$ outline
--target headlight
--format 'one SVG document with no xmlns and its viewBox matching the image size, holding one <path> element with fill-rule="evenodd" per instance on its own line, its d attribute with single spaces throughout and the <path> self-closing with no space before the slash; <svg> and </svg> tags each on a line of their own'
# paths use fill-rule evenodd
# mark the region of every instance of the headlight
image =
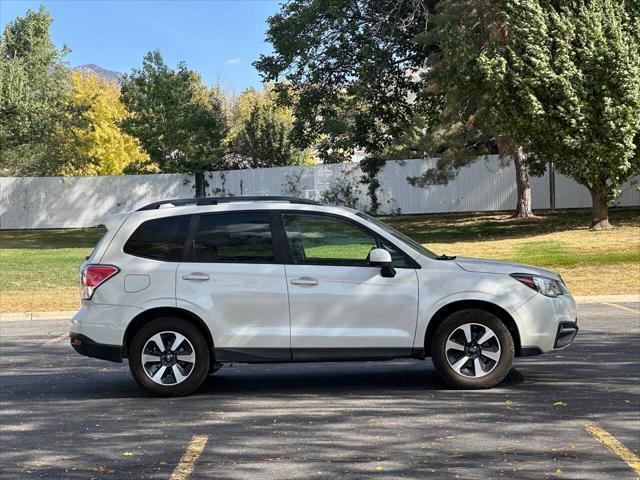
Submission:
<svg viewBox="0 0 640 480">
<path fill-rule="evenodd" d="M 542 276 L 527 274 L 511 274 L 512 277 L 521 283 L 534 290 L 548 297 L 556 297 L 563 294 L 564 292 L 560 281 Z"/>
</svg>

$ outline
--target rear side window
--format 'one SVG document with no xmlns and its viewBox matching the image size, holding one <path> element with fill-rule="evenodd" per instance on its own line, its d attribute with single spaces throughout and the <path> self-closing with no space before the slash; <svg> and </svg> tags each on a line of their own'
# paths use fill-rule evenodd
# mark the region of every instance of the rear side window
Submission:
<svg viewBox="0 0 640 480">
<path fill-rule="evenodd" d="M 192 260 L 196 262 L 210 262 L 267 263 L 275 261 L 269 212 L 236 212 L 236 213 L 201 215 L 193 239 Z"/>
<path fill-rule="evenodd" d="M 190 215 L 178 216 L 161 218 L 147 221 L 141 224 L 134 232 L 128 240 L 123 249 L 124 252 L 131 255 L 165 261 L 181 261 L 185 241 L 191 216 Z"/>
</svg>

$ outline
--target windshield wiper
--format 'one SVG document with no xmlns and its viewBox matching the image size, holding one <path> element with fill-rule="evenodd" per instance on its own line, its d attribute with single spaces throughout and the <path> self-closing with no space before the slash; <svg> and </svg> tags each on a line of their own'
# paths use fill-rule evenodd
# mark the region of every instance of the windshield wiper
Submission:
<svg viewBox="0 0 640 480">
<path fill-rule="evenodd" d="M 445 254 L 442 254 L 436 257 L 437 260 L 452 260 L 456 259 L 456 256 L 449 256 Z"/>
</svg>

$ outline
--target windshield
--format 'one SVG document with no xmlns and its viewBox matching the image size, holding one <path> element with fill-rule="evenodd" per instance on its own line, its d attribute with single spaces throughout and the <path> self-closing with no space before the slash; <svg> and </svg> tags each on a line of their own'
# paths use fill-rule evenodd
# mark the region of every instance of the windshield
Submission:
<svg viewBox="0 0 640 480">
<path fill-rule="evenodd" d="M 371 216 L 361 212 L 357 212 L 358 216 L 367 220 L 373 223 L 394 237 L 409 245 L 414 249 L 426 257 L 434 259 L 439 256 L 419 243 L 381 221 Z"/>
</svg>

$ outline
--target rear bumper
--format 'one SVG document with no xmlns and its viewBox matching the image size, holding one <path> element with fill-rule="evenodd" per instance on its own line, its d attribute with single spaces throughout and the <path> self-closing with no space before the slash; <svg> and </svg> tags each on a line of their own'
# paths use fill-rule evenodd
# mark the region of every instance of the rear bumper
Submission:
<svg viewBox="0 0 640 480">
<path fill-rule="evenodd" d="M 121 363 L 122 361 L 122 354 L 121 347 L 117 345 L 111 345 L 98 343 L 82 334 L 70 333 L 70 342 L 75 351 L 85 356 Z"/>
</svg>

